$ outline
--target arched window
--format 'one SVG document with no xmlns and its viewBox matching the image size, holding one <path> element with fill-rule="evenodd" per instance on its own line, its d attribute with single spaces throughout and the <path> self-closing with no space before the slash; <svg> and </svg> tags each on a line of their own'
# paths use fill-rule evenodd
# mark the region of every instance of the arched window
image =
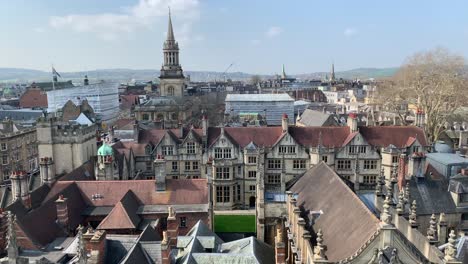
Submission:
<svg viewBox="0 0 468 264">
<path fill-rule="evenodd" d="M 167 95 L 170 96 L 174 96 L 174 91 L 175 93 L 174 88 L 175 87 L 171 86 L 167 88 Z"/>
</svg>

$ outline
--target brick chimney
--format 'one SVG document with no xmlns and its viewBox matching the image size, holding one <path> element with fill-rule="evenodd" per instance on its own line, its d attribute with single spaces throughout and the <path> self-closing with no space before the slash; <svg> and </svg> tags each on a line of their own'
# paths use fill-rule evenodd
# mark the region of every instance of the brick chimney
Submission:
<svg viewBox="0 0 468 264">
<path fill-rule="evenodd" d="M 69 220 L 68 199 L 62 195 L 59 195 L 58 199 L 55 201 L 56 205 L 57 215 L 57 221 L 62 228 L 68 233 L 70 232 Z"/>
<path fill-rule="evenodd" d="M 106 246 L 106 231 L 104 230 L 95 231 L 93 236 L 86 245 L 86 249 L 90 252 L 91 257 L 88 259 L 88 263 L 91 264 L 104 264 L 105 260 Z"/>
<path fill-rule="evenodd" d="M 350 128 L 350 132 L 353 133 L 353 132 L 357 132 L 358 128 L 357 115 L 356 113 L 350 113 L 348 116 L 347 122 L 347 126 Z"/>
<path fill-rule="evenodd" d="M 170 254 L 171 248 L 169 242 L 170 242 L 167 233 L 167 231 L 163 231 L 163 239 L 161 243 L 161 252 L 162 264 L 169 264 L 171 263 Z"/>
<path fill-rule="evenodd" d="M 283 133 L 287 132 L 288 130 L 289 124 L 288 115 L 285 113 L 283 113 L 282 118 L 282 129 Z"/>
<path fill-rule="evenodd" d="M 155 160 L 154 161 L 154 167 L 156 191 L 159 192 L 166 191 L 166 163 L 163 156 L 159 154 L 158 154 Z"/>
<path fill-rule="evenodd" d="M 286 249 L 285 244 L 283 241 L 283 234 L 281 228 L 277 228 L 277 230 L 275 240 L 275 263 L 278 264 L 285 264 L 286 262 Z"/>
<path fill-rule="evenodd" d="M 30 208 L 31 206 L 31 202 L 29 190 L 29 177 L 25 171 L 14 171 L 10 178 L 11 180 L 11 186 L 13 199 L 14 201 L 19 200 L 21 200 L 23 204 L 26 208 Z"/>
<path fill-rule="evenodd" d="M 176 245 L 178 233 L 178 224 L 177 220 L 176 213 L 172 207 L 170 205 L 168 208 L 167 228 L 167 234 L 169 246 L 172 247 Z"/>
</svg>

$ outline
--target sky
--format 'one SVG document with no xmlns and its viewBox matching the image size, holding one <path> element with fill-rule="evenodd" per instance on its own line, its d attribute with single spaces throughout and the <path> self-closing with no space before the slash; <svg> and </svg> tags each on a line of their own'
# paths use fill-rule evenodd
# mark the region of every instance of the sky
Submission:
<svg viewBox="0 0 468 264">
<path fill-rule="evenodd" d="M 468 0 L 394 0 L 390 1 L 308 0 L 98 0 L 18 0 L 12 1 L 0 0 L 0 67 L 50 70 L 51 63 L 59 71 L 82 71 L 113 68 L 152 69 L 159 70 L 162 63 L 162 47 L 167 29 L 168 5 L 171 9 L 175 36 L 180 46 L 180 61 L 184 70 L 205 70 L 222 72 L 232 63 L 231 71 L 265 74 L 280 73 L 283 63 L 288 74 L 329 71 L 331 63 L 335 62 L 335 70 L 339 71 L 365 67 L 398 67 L 409 55 L 438 47 L 444 47 L 455 53 L 468 57 Z"/>
</svg>

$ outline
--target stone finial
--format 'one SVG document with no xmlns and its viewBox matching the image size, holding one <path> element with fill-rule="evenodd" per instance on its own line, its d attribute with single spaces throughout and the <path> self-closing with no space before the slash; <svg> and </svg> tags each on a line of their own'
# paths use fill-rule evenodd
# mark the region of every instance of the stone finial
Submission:
<svg viewBox="0 0 468 264">
<path fill-rule="evenodd" d="M 6 249 L 8 253 L 8 258 L 16 260 L 18 256 L 18 251 L 17 238 L 16 231 L 15 227 L 16 219 L 15 215 L 10 211 L 8 211 L 7 214 L 7 225 L 8 223 L 7 232 L 7 240 Z"/>
<path fill-rule="evenodd" d="M 382 166 L 381 171 L 377 178 L 376 185 L 376 196 L 381 196 L 383 193 L 383 187 L 385 180 L 384 173 L 384 169 Z"/>
<path fill-rule="evenodd" d="M 384 201 L 383 207 L 383 211 L 381 214 L 380 218 L 383 223 L 387 225 L 390 225 L 392 220 L 392 216 L 389 211 L 390 205 L 390 197 L 391 196 L 387 195 Z"/>
<path fill-rule="evenodd" d="M 394 164 L 392 168 L 391 179 L 391 180 L 393 183 L 397 183 L 398 179 L 397 181 L 398 169 L 398 165 L 396 164 Z"/>
<path fill-rule="evenodd" d="M 445 213 L 441 213 L 439 217 L 439 224 L 443 225 L 446 224 L 446 217 Z"/>
<path fill-rule="evenodd" d="M 316 244 L 316 245 L 314 248 L 314 260 L 324 260 L 326 259 L 325 252 L 325 248 L 323 244 L 323 235 L 321 229 L 319 229 L 317 233 Z"/>
<path fill-rule="evenodd" d="M 397 207 L 396 212 L 397 210 L 398 215 L 402 215 L 404 213 L 405 209 L 404 195 L 404 191 L 402 191 L 404 190 L 400 191 L 399 196 Z"/>
<path fill-rule="evenodd" d="M 449 235 L 448 243 L 445 249 L 444 254 L 445 252 L 444 260 L 447 262 L 456 260 L 457 249 L 456 244 L 456 238 L 455 231 L 452 229 Z"/>
<path fill-rule="evenodd" d="M 168 209 L 168 218 L 173 218 L 175 217 L 175 213 L 173 207 L 169 206 Z"/>
<path fill-rule="evenodd" d="M 282 230 L 281 228 L 277 228 L 276 233 L 276 243 L 281 243 L 282 241 L 282 239 L 283 235 Z"/>
<path fill-rule="evenodd" d="M 436 240 L 437 230 L 436 224 L 437 224 L 436 218 L 435 214 L 432 214 L 430 220 L 430 225 L 427 231 L 427 236 L 426 236 L 429 241 L 434 241 Z"/>
<path fill-rule="evenodd" d="M 87 257 L 86 245 L 84 244 L 83 233 L 83 226 L 79 225 L 77 234 L 78 242 L 77 249 L 77 253 L 78 263 L 81 264 L 86 264 L 88 256 Z"/>
<path fill-rule="evenodd" d="M 409 182 L 407 182 L 405 186 L 405 203 L 409 203 L 410 199 L 410 189 Z"/>
<path fill-rule="evenodd" d="M 167 244 L 168 242 L 168 238 L 167 231 L 163 231 L 163 238 L 162 242 L 163 244 Z"/>
<path fill-rule="evenodd" d="M 417 223 L 417 216 L 416 212 L 417 206 L 416 200 L 413 200 L 411 207 L 411 209 L 409 217 L 409 223 L 412 225 L 416 225 Z"/>
<path fill-rule="evenodd" d="M 393 184 L 391 180 L 387 180 L 389 181 L 386 181 L 386 197 L 389 197 L 389 205 L 393 204 Z"/>
</svg>

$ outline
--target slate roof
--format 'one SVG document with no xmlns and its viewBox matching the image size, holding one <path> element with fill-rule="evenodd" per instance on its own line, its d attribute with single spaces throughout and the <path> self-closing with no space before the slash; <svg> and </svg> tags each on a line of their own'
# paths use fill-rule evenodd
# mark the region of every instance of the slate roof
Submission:
<svg viewBox="0 0 468 264">
<path fill-rule="evenodd" d="M 309 228 L 312 234 L 321 229 L 323 233 L 324 244 L 327 245 L 327 256 L 329 261 L 334 262 L 350 257 L 357 252 L 362 245 L 378 230 L 380 221 L 376 217 L 329 166 L 322 162 L 310 169 L 296 181 L 290 189 L 293 193 L 297 194 L 297 206 L 301 209 L 303 218 L 304 216 L 307 222 L 310 211 L 322 211 L 323 213 L 315 220 L 315 224 Z M 353 244 L 348 242 L 353 240 Z M 316 245 L 314 241 L 312 246 Z"/>
<path fill-rule="evenodd" d="M 327 126 L 339 126 L 338 122 L 333 116 L 333 115 L 319 111 L 309 109 L 305 109 L 305 111 L 301 114 L 299 119 L 298 120 L 299 122 L 305 126 L 318 126 L 318 127 L 326 125 Z"/>
<path fill-rule="evenodd" d="M 458 174 L 450 178 L 449 187 L 449 191 L 455 193 L 459 194 L 464 193 L 468 193 L 468 176 L 462 174 Z"/>
<path fill-rule="evenodd" d="M 186 236 L 178 236 L 177 241 L 177 247 L 182 249 L 176 259 L 176 263 L 192 264 L 193 263 L 201 264 L 232 263 L 274 263 L 274 249 L 269 245 L 256 239 L 255 237 L 250 237 L 226 243 L 225 243 L 201 221 L 198 221 L 196 225 L 188 232 Z"/>
<path fill-rule="evenodd" d="M 423 178 L 418 178 L 414 177 L 409 181 L 410 185 L 410 200 L 416 200 L 417 204 L 417 215 L 431 215 L 432 213 L 439 214 L 443 212 L 447 214 L 454 213 L 456 212 L 456 206 L 451 196 L 450 192 L 448 192 L 448 182 L 444 179 L 432 179 L 427 176 Z"/>
</svg>

